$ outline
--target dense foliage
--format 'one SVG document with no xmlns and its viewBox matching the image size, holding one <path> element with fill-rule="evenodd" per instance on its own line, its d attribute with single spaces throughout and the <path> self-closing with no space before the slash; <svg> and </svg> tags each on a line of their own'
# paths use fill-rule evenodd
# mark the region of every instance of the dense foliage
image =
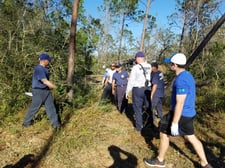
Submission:
<svg viewBox="0 0 225 168">
<path fill-rule="evenodd" d="M 24 93 L 31 90 L 31 80 L 34 67 L 38 62 L 38 55 L 44 52 L 47 53 L 53 57 L 53 61 L 49 67 L 51 74 L 51 80 L 58 85 L 58 89 L 54 91 L 56 98 L 61 100 L 61 102 L 66 102 L 66 84 L 68 49 L 70 20 L 72 1 L 35 1 L 35 2 L 20 0 L 7 0 L 0 3 L 0 52 L 0 59 L 1 63 L 0 72 L 0 84 L 1 88 L 0 95 L 0 116 L 4 116 L 16 112 L 25 107 L 28 102 L 30 102 L 30 97 L 26 96 Z M 79 99 L 72 104 L 77 106 L 82 101 L 84 101 L 87 90 L 88 89 L 83 87 L 84 76 L 88 73 L 90 74 L 93 63 L 90 54 L 94 47 L 95 40 L 89 39 L 84 29 L 82 29 L 83 23 L 90 24 L 88 20 L 85 21 L 80 12 L 81 16 L 79 22 L 81 28 L 77 33 L 77 55 L 75 71 L 74 88 L 76 95 L 75 100 Z M 88 46 L 87 46 L 88 42 L 92 43 Z M 81 5 L 80 9 L 83 10 Z"/>
<path fill-rule="evenodd" d="M 38 62 L 38 54 L 45 52 L 52 56 L 54 59 L 50 66 L 51 80 L 59 86 L 53 93 L 58 101 L 60 106 L 67 104 L 67 100 L 66 96 L 67 90 L 66 82 L 69 47 L 69 33 L 72 10 L 72 0 L 61 0 L 47 1 L 39 0 L 35 1 L 25 0 L 5 0 L 0 2 L 0 80 L 0 117 L 17 112 L 24 107 L 30 102 L 30 97 L 25 96 L 24 92 L 31 91 L 31 79 L 34 67 Z M 103 2 L 100 12 L 104 12 L 105 17 L 101 18 L 94 18 L 91 16 L 86 16 L 83 6 L 83 1 L 80 2 L 78 25 L 76 37 L 76 50 L 74 84 L 74 99 L 72 103 L 73 106 L 79 106 L 88 98 L 89 86 L 84 84 L 85 75 L 103 73 L 102 65 L 108 65 L 112 62 L 118 61 L 120 50 L 123 63 L 133 57 L 133 53 L 139 49 L 140 40 L 138 40 L 130 29 L 133 23 L 129 24 L 124 21 L 125 27 L 121 30 L 121 23 L 115 22 L 123 9 L 116 5 L 123 3 L 123 0 L 108 0 Z M 197 0 L 191 1 L 188 0 L 184 1 L 177 0 L 177 5 L 174 13 L 169 17 L 170 25 L 166 28 L 157 27 L 156 23 L 157 17 L 149 15 L 149 20 L 145 37 L 144 50 L 148 62 L 156 60 L 160 63 L 163 63 L 164 58 L 170 56 L 172 52 L 180 51 L 184 52 L 188 57 L 203 39 L 221 15 L 218 11 L 222 1 L 218 0 L 201 2 Z M 224 56 L 225 52 L 225 26 L 223 25 L 207 45 L 199 56 L 189 68 L 196 79 L 198 87 L 198 110 L 205 111 L 221 111 L 224 109 L 225 91 L 225 66 L 224 68 L 225 60 Z M 144 18 L 143 4 L 138 1 L 133 1 L 129 6 L 132 10 L 132 15 L 128 11 L 127 16 L 132 17 L 134 22 L 141 24 Z M 171 73 L 167 71 L 166 76 L 169 81 L 174 77 Z M 182 34 L 172 31 L 174 27 L 180 28 Z M 93 51 L 98 51 L 98 57 L 92 55 Z M 117 15 L 112 15 L 112 11 L 118 11 Z M 113 9 L 106 5 L 114 5 Z M 117 31 L 123 31 L 123 33 Z"/>
</svg>

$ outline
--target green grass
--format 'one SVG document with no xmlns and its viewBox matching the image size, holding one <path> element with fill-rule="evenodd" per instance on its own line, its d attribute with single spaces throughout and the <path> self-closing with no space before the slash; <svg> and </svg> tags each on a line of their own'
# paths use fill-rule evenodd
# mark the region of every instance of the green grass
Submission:
<svg viewBox="0 0 225 168">
<path fill-rule="evenodd" d="M 24 161 L 24 168 L 38 167 L 41 168 L 101 168 L 113 166 L 119 164 L 126 168 L 145 168 L 143 161 L 143 157 L 152 157 L 156 155 L 159 144 L 159 140 L 155 133 L 150 129 L 147 131 L 148 137 L 134 130 L 132 123 L 125 114 L 120 114 L 112 104 L 108 103 L 103 104 L 99 103 L 100 89 L 92 95 L 93 99 L 88 101 L 79 109 L 71 108 L 66 105 L 60 115 L 64 124 L 62 129 L 56 131 L 52 129 L 46 115 L 41 112 L 37 115 L 37 119 L 33 127 L 23 129 L 21 126 L 26 110 L 8 118 L 4 121 L 0 130 L 1 139 L 0 142 L 0 166 L 3 167 L 9 165 L 16 165 L 20 164 Z M 196 133 L 203 143 L 210 162 L 216 167 L 224 167 L 225 163 L 225 157 L 223 151 L 225 151 L 225 131 L 223 127 L 225 119 L 225 114 L 222 112 L 215 112 L 213 114 L 205 114 L 201 112 L 196 119 L 195 123 Z M 194 168 L 199 167 L 199 160 L 192 148 L 186 148 L 188 146 L 182 138 L 172 138 L 170 146 L 166 156 L 167 167 L 172 168 Z M 24 156 L 29 156 L 29 154 L 34 155 L 34 160 L 30 160 L 23 161 Z"/>
</svg>

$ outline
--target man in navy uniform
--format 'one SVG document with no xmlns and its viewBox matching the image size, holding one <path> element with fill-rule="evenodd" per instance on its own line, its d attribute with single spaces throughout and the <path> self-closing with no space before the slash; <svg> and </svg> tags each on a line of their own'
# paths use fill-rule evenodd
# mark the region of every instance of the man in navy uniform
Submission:
<svg viewBox="0 0 225 168">
<path fill-rule="evenodd" d="M 120 113 L 125 112 L 127 106 L 126 91 L 127 84 L 129 75 L 128 75 L 127 71 L 126 71 L 122 69 L 122 66 L 119 62 L 116 66 L 116 71 L 113 75 L 112 82 L 112 94 L 116 96 L 116 106 Z"/>
<path fill-rule="evenodd" d="M 126 97 L 128 100 L 129 96 L 129 92 L 132 91 L 132 104 L 135 115 L 135 121 L 136 129 L 137 131 L 141 131 L 143 127 L 143 118 L 142 114 L 144 108 L 148 114 L 149 117 L 151 117 L 151 108 L 150 97 L 151 85 L 150 81 L 151 71 L 151 65 L 146 62 L 145 61 L 145 56 L 143 52 L 140 51 L 136 53 L 135 57 L 136 65 L 134 65 L 131 71 L 126 91 Z"/>
<path fill-rule="evenodd" d="M 34 116 L 38 111 L 42 105 L 43 104 L 45 105 L 46 111 L 47 114 L 53 128 L 56 128 L 60 126 L 60 123 L 58 115 L 56 112 L 56 108 L 55 107 L 51 90 L 57 88 L 57 86 L 49 80 L 49 75 L 50 75 L 48 70 L 46 67 L 51 61 L 51 57 L 47 54 L 41 54 L 39 57 L 39 63 L 35 68 L 32 79 L 32 102 L 30 107 L 23 122 L 23 127 L 27 127 L 31 125 L 32 125 Z"/>
<path fill-rule="evenodd" d="M 151 81 L 152 88 L 151 86 L 151 101 L 153 117 L 153 120 L 157 119 L 155 118 L 157 117 L 161 119 L 163 115 L 162 109 L 164 93 L 164 80 L 163 73 L 159 70 L 158 69 L 158 63 L 156 62 L 152 62 L 151 64 L 152 68 Z"/>
</svg>

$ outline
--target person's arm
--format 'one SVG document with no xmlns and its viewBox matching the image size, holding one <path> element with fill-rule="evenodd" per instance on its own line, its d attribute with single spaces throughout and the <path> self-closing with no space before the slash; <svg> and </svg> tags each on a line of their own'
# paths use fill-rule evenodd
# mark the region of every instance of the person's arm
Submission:
<svg viewBox="0 0 225 168">
<path fill-rule="evenodd" d="M 108 75 L 105 80 L 105 84 L 107 84 L 110 78 L 110 76 Z"/>
<path fill-rule="evenodd" d="M 171 135 L 175 136 L 179 135 L 179 124 L 178 124 L 181 117 L 184 104 L 186 98 L 186 94 L 181 94 L 183 95 L 176 95 L 176 103 L 174 111 L 174 114 L 171 126 Z"/>
<path fill-rule="evenodd" d="M 152 86 L 151 95 L 151 101 L 155 93 L 157 88 L 157 84 L 153 84 Z"/>
<path fill-rule="evenodd" d="M 179 121 L 181 116 L 184 104 L 186 98 L 186 94 L 181 94 L 183 95 L 176 95 L 176 103 L 174 111 L 174 115 L 173 120 L 172 122 L 176 124 L 178 124 Z"/>
<path fill-rule="evenodd" d="M 114 96 L 115 92 L 115 80 L 112 80 L 112 93 Z"/>
<path fill-rule="evenodd" d="M 134 65 L 133 67 L 130 74 L 127 85 L 126 92 L 126 99 L 129 99 L 129 92 L 132 90 L 133 86 L 133 81 L 135 81 L 135 75 L 136 77 L 135 72 L 136 71 L 135 68 L 136 68 Z"/>
<path fill-rule="evenodd" d="M 43 83 L 44 84 L 50 88 L 50 89 L 54 89 L 58 87 L 53 83 L 46 79 L 43 79 L 41 80 Z"/>
</svg>

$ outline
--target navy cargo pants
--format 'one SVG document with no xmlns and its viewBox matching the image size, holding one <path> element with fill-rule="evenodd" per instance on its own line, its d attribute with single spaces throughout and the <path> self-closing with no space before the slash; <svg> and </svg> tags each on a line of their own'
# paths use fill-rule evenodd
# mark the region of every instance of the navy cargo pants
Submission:
<svg viewBox="0 0 225 168">
<path fill-rule="evenodd" d="M 116 89 L 116 96 L 117 104 L 116 102 L 117 108 L 121 113 L 126 111 L 128 101 L 127 100 L 125 96 L 126 94 L 126 85 L 122 86 L 117 86 Z"/>
<path fill-rule="evenodd" d="M 140 132 L 144 125 L 143 116 L 143 111 L 144 109 L 147 114 L 147 117 L 145 117 L 145 120 L 149 120 L 149 118 L 152 118 L 151 111 L 150 94 L 150 87 L 134 87 L 132 90 L 132 104 L 135 115 L 136 129 Z M 144 121 L 147 122 L 149 121 Z"/>
<path fill-rule="evenodd" d="M 38 111 L 42 105 L 43 103 L 45 106 L 45 107 L 48 118 L 51 122 L 52 127 L 54 128 L 60 126 L 60 123 L 58 115 L 56 112 L 56 109 L 54 103 L 53 97 L 51 91 L 47 89 L 33 89 L 32 92 L 33 96 L 32 97 L 32 102 L 30 107 L 27 113 L 23 123 L 24 126 L 28 126 L 31 125 L 32 121 L 33 120 L 35 115 Z"/>
</svg>

